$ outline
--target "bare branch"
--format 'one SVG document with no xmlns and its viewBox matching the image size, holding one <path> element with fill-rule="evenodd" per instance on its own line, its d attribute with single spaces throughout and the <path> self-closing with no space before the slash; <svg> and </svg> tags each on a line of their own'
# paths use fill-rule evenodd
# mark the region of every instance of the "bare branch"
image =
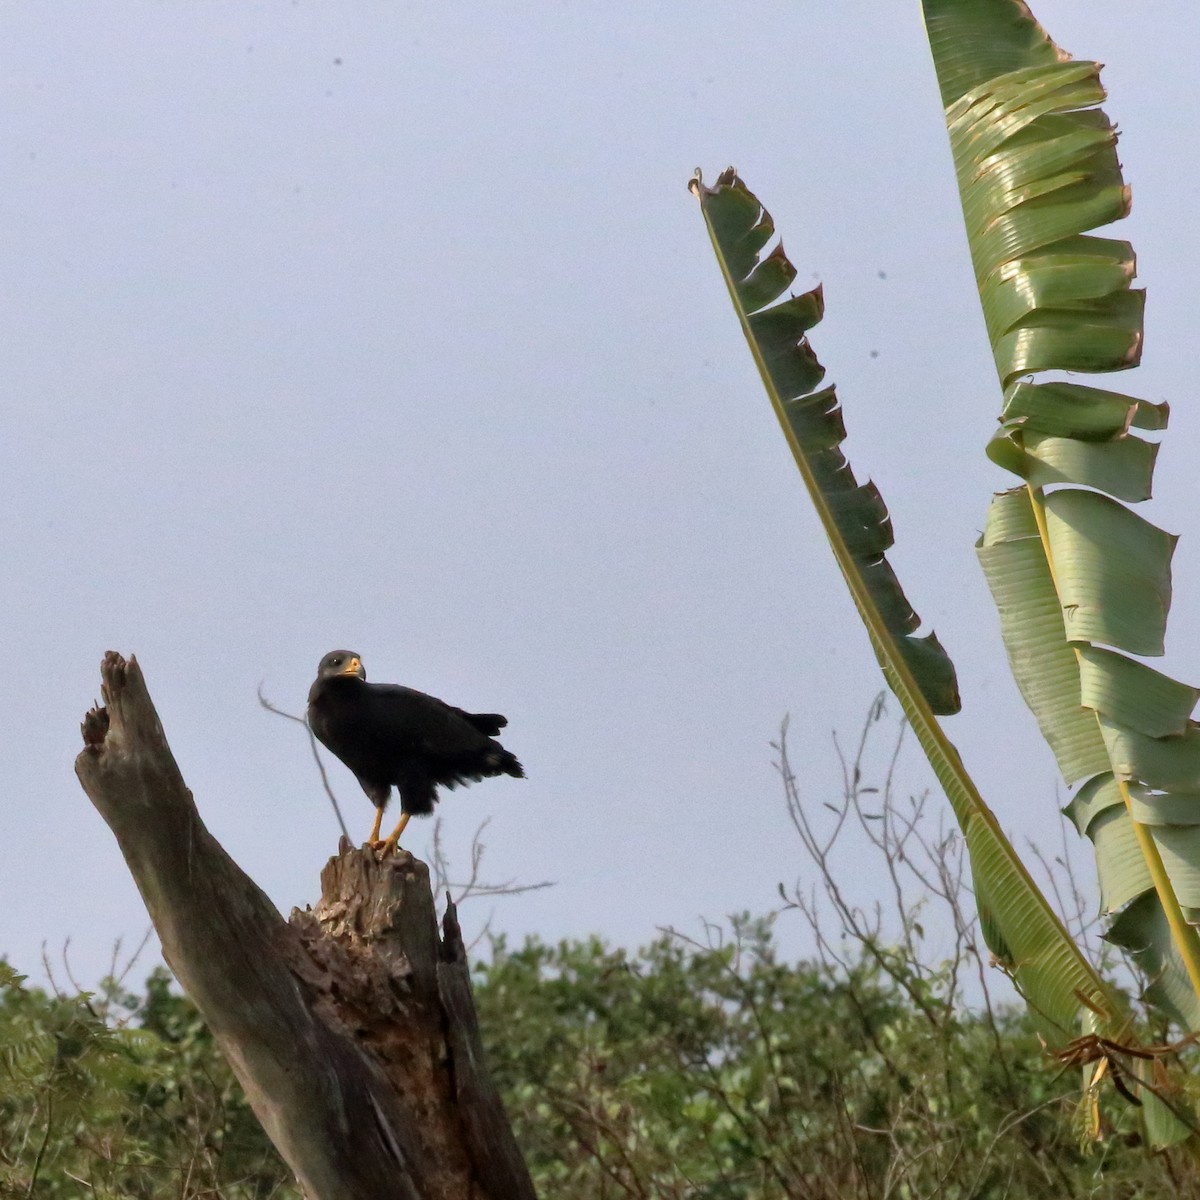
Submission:
<svg viewBox="0 0 1200 1200">
<path fill-rule="evenodd" d="M 339 803 L 332 789 L 323 762 L 319 753 L 316 739 L 306 718 L 285 711 L 275 706 L 265 698 L 261 682 L 257 694 L 261 706 L 271 713 L 303 725 L 307 733 L 312 755 L 319 771 L 323 787 L 333 809 L 343 837 L 352 840 L 342 814 Z"/>
</svg>

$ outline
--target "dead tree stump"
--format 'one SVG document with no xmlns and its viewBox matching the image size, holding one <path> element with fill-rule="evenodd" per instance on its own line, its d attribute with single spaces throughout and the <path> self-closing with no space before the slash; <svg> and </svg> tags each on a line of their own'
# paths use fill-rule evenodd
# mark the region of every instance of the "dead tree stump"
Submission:
<svg viewBox="0 0 1200 1200">
<path fill-rule="evenodd" d="M 241 1083 L 251 1106 L 310 1200 L 535 1200 L 531 1181 L 483 1059 L 463 944 L 452 904 L 439 934 L 426 866 L 405 852 L 381 862 L 373 852 L 343 843 L 321 873 L 322 897 L 316 908 L 283 917 L 206 830 L 171 753 L 136 660 L 109 652 L 102 665 L 104 705 L 89 712 L 82 725 L 85 745 L 75 764 L 82 786 L 115 835 L 161 940 L 165 959 L 211 1029 Z"/>
</svg>

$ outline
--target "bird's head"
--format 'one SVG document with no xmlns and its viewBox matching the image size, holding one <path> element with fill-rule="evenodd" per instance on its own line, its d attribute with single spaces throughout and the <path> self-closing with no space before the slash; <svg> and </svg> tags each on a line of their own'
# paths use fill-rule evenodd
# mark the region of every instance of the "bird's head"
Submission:
<svg viewBox="0 0 1200 1200">
<path fill-rule="evenodd" d="M 318 678 L 322 679 L 343 676 L 352 676 L 365 681 L 366 675 L 360 657 L 354 652 L 346 650 L 336 650 L 327 654 L 321 659 L 318 669 Z"/>
</svg>

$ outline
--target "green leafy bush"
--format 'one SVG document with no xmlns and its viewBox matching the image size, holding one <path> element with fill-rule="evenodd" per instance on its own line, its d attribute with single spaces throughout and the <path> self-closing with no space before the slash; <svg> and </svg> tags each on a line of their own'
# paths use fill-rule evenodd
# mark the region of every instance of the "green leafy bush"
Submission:
<svg viewBox="0 0 1200 1200">
<path fill-rule="evenodd" d="M 876 705 L 844 770 L 845 792 L 839 803 L 801 804 L 783 741 L 778 748 L 789 810 L 806 856 L 806 884 L 784 895 L 781 913 L 707 926 L 702 941 L 670 931 L 635 953 L 593 939 L 548 945 L 534 938 L 513 949 L 499 937 L 475 970 L 476 999 L 488 1057 L 541 1196 L 549 1200 L 785 1200 L 952 1200 L 1187 1197 L 1200 1194 L 1195 1166 L 1184 1149 L 1152 1155 L 1143 1147 L 1135 1109 L 1107 1086 L 1100 1096 L 1101 1142 L 1084 1147 L 1076 1073 L 1062 1071 L 1044 1049 L 1024 1008 L 994 1004 L 987 987 L 994 973 L 976 948 L 960 840 L 927 830 L 923 802 L 892 795 L 898 742 L 874 765 L 868 747 L 883 713 Z M 135 996 L 110 979 L 96 994 L 57 995 L 32 986 L 0 960 L 0 1197 L 105 1197 L 142 1200 L 299 1200 L 299 1191 L 254 1119 L 200 1017 L 160 969 Z M 847 872 L 834 860 L 846 849 L 858 873 L 887 883 L 892 903 L 860 909 L 846 891 Z M 800 964 L 781 959 L 774 934 L 779 920 L 807 921 L 816 951 Z M 1076 923 L 1087 907 L 1064 895 Z"/>
<path fill-rule="evenodd" d="M 0 961 L 0 1196 L 159 1198 L 249 1200 L 300 1195 L 245 1102 L 242 1093 L 192 1003 L 171 990 L 171 977 L 161 968 L 150 976 L 144 996 L 134 997 L 111 980 L 97 994 L 53 995 L 31 986 L 6 963 Z"/>
<path fill-rule="evenodd" d="M 1168 1196 L 1190 1194 L 1179 1162 L 1143 1153 L 1134 1134 L 1117 1130 L 1096 1150 L 1080 1150 L 1074 1126 L 1076 1078 L 1054 1074 L 1023 1012 L 925 1010 L 877 963 L 863 955 L 840 980 L 819 961 L 794 965 L 779 961 L 769 920 L 739 918 L 709 946 L 666 935 L 635 954 L 586 940 L 552 946 L 533 940 L 511 950 L 499 939 L 475 978 L 489 1058 L 541 1196 L 569 1200 L 624 1196 L 721 1200 L 778 1198 Z M 192 1007 L 156 972 L 123 1027 L 92 998 L 47 996 L 4 967 L 0 988 L 0 1196 L 187 1198 L 300 1197 Z"/>
</svg>

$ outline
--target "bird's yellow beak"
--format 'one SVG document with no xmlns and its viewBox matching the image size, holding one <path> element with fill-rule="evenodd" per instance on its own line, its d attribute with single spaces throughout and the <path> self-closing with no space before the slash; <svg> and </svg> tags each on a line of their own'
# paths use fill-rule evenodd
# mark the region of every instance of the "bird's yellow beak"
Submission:
<svg viewBox="0 0 1200 1200">
<path fill-rule="evenodd" d="M 337 673 L 343 675 L 359 676 L 364 674 L 363 668 L 360 659 L 356 656 L 351 656 Z"/>
</svg>

